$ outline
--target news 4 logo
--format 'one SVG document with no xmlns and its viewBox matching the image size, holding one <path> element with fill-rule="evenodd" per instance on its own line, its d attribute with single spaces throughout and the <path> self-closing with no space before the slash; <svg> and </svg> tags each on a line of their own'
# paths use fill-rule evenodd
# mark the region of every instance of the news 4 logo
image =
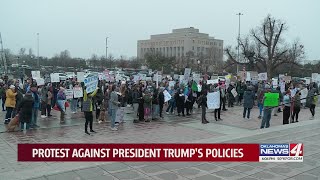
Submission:
<svg viewBox="0 0 320 180">
<path fill-rule="evenodd" d="M 303 145 L 302 143 L 299 143 L 295 144 L 260 144 L 260 156 L 303 156 Z"/>
</svg>

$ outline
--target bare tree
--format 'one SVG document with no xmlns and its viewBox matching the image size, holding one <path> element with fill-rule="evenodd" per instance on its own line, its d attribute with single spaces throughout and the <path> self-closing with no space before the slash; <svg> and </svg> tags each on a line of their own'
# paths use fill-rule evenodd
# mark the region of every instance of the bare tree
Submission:
<svg viewBox="0 0 320 180">
<path fill-rule="evenodd" d="M 279 66 L 283 64 L 294 64 L 298 65 L 299 61 L 304 57 L 304 48 L 298 40 L 294 41 L 292 45 L 286 43 L 283 37 L 288 28 L 285 22 L 268 15 L 263 21 L 261 25 L 256 28 L 251 30 L 248 36 L 239 40 L 240 47 L 242 52 L 240 59 L 237 60 L 235 50 L 228 46 L 225 51 L 229 59 L 238 64 L 247 65 L 250 67 L 255 68 L 259 71 L 264 71 L 268 73 L 268 78 L 274 77 L 273 76 Z"/>
</svg>

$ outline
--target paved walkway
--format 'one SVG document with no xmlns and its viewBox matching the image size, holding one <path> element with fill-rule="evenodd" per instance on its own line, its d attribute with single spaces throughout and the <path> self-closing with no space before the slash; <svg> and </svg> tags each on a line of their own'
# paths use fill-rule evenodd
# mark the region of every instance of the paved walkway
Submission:
<svg viewBox="0 0 320 180">
<path fill-rule="evenodd" d="M 252 111 L 252 119 L 242 119 L 242 107 L 236 107 L 222 114 L 223 121 L 215 122 L 212 114 L 208 112 L 208 119 L 211 123 L 205 125 L 201 124 L 199 111 L 189 117 L 179 117 L 172 115 L 168 115 L 162 120 L 136 124 L 132 124 L 133 114 L 128 108 L 125 118 L 128 122 L 119 126 L 119 131 L 113 132 L 109 130 L 109 123 L 95 124 L 95 129 L 98 133 L 91 136 L 85 135 L 83 127 L 84 119 L 82 114 L 73 115 L 68 112 L 67 121 L 61 128 L 57 118 L 38 119 L 42 128 L 26 132 L 0 133 L 0 179 L 12 180 L 21 179 L 36 179 L 40 180 L 53 179 L 73 179 L 80 180 L 89 179 L 93 180 L 124 179 L 162 179 L 166 180 L 185 179 L 210 180 L 221 179 L 241 179 L 245 180 L 256 179 L 299 179 L 303 180 L 314 179 L 320 179 L 320 117 L 313 120 L 308 120 L 310 113 L 307 109 L 300 112 L 300 122 L 288 125 L 282 125 L 282 114 L 276 117 L 272 117 L 271 128 L 259 130 L 260 121 L 257 117 L 257 110 Z M 97 163 L 93 162 L 73 163 L 39 162 L 35 163 L 23 162 L 17 162 L 17 143 L 24 143 L 289 143 L 293 142 L 304 142 L 304 163 L 298 163 L 107 163 Z M 2 125 L 2 131 L 6 127 Z M 4 113 L 0 113 L 2 118 Z"/>
</svg>

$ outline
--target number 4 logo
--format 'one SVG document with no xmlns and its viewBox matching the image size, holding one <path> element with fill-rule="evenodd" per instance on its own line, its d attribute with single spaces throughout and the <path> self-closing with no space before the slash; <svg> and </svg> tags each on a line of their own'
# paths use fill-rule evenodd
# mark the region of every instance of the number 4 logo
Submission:
<svg viewBox="0 0 320 180">
<path fill-rule="evenodd" d="M 290 155 L 293 156 L 303 156 L 303 144 L 301 143 L 297 143 L 299 144 L 290 144 Z"/>
</svg>

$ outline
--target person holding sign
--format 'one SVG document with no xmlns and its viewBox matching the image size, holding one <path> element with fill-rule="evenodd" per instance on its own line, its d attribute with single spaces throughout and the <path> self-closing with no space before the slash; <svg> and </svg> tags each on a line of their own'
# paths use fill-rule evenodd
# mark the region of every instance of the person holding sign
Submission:
<svg viewBox="0 0 320 180">
<path fill-rule="evenodd" d="M 266 84 L 265 87 L 265 91 L 263 101 L 263 105 L 264 109 L 263 116 L 260 128 L 262 129 L 264 128 L 268 128 L 270 127 L 270 123 L 271 115 L 274 104 L 273 104 L 275 100 L 274 101 L 273 93 L 271 93 L 271 89 L 270 85 Z M 276 103 L 278 103 L 278 100 L 276 100 Z"/>
<path fill-rule="evenodd" d="M 83 97 L 83 104 L 82 111 L 84 112 L 85 118 L 85 133 L 89 135 L 91 134 L 88 131 L 88 125 L 90 122 L 90 132 L 95 133 L 95 131 L 93 129 L 93 112 L 92 114 L 93 108 L 93 102 L 92 104 L 93 98 L 96 94 L 98 90 L 98 88 L 96 88 L 96 90 L 91 93 L 87 93 L 86 91 L 86 87 L 84 88 Z"/>
</svg>

